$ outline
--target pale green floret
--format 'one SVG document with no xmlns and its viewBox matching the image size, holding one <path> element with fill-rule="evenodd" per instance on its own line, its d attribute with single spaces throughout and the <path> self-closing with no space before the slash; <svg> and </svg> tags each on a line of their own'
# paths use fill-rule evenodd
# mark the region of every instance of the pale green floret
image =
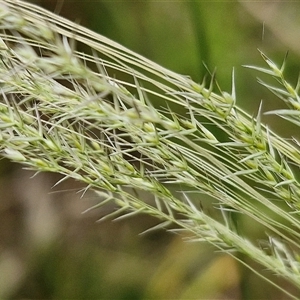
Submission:
<svg viewBox="0 0 300 300">
<path fill-rule="evenodd" d="M 201 130 L 202 130 L 206 138 L 208 138 L 209 142 L 218 143 L 218 141 L 214 135 L 207 129 L 205 127 L 201 126 Z"/>
<path fill-rule="evenodd" d="M 154 133 L 156 132 L 156 128 L 154 127 L 153 123 L 146 122 L 148 123 L 144 123 L 144 129 L 145 131 L 150 133 Z"/>
<path fill-rule="evenodd" d="M 130 109 L 125 111 L 122 114 L 130 119 L 135 119 L 139 120 L 140 118 L 140 116 L 138 112 L 133 108 Z"/>
<path fill-rule="evenodd" d="M 183 120 L 180 120 L 183 126 L 189 129 L 195 130 L 197 129 L 195 124 L 188 120 L 181 119 Z"/>
<path fill-rule="evenodd" d="M 48 169 L 49 165 L 47 162 L 41 159 L 32 158 L 31 160 L 33 164 L 37 166 L 38 169 Z"/>
<path fill-rule="evenodd" d="M 282 78 L 283 74 L 281 69 L 279 69 L 273 61 L 272 61 L 265 55 L 261 52 L 261 54 L 265 61 L 269 66 L 273 72 L 273 74 L 274 76 Z"/>
<path fill-rule="evenodd" d="M 226 103 L 231 104 L 232 104 L 236 101 L 235 100 L 229 93 L 225 92 L 223 92 L 223 96 Z"/>
<path fill-rule="evenodd" d="M 61 147 L 57 144 L 57 140 L 56 143 L 52 140 L 49 137 L 48 139 L 44 139 L 43 141 L 50 150 L 57 152 L 61 151 Z"/>
<path fill-rule="evenodd" d="M 26 157 L 19 151 L 14 149 L 9 148 L 5 148 L 4 150 L 4 154 L 3 155 L 9 159 L 10 159 L 17 162 L 23 162 L 27 161 Z"/>
<path fill-rule="evenodd" d="M 144 136 L 144 140 L 148 143 L 155 145 L 158 145 L 160 142 L 158 135 L 154 133 L 155 134 L 148 134 Z"/>
<path fill-rule="evenodd" d="M 265 174 L 267 179 L 269 180 L 271 184 L 276 184 L 276 180 L 275 178 L 271 172 L 265 168 L 263 170 Z"/>
<path fill-rule="evenodd" d="M 41 136 L 38 128 L 36 128 L 31 125 L 26 125 L 26 124 L 22 126 L 24 131 L 28 131 L 28 134 L 32 136 L 36 136 L 38 138 L 40 137 L 41 139 Z"/>
<path fill-rule="evenodd" d="M 176 131 L 180 130 L 180 126 L 178 122 L 174 122 L 170 120 L 166 120 L 168 121 L 163 121 L 162 124 L 163 125 L 165 129 L 172 131 Z"/>
<path fill-rule="evenodd" d="M 187 171 L 188 167 L 186 162 L 179 160 L 177 161 L 172 161 L 168 162 L 172 165 L 173 165 L 180 170 L 185 171 Z"/>
<path fill-rule="evenodd" d="M 5 124 L 0 125 L 2 127 L 3 125 L 6 126 L 10 126 L 15 122 L 11 119 L 10 115 L 4 114 L 1 113 L 0 118 L 4 123 L 7 123 L 4 125 Z"/>
<path fill-rule="evenodd" d="M 92 139 L 91 144 L 95 151 L 96 149 L 98 152 L 99 153 L 103 153 L 103 149 L 100 144 L 101 143 L 96 142 L 98 141 L 93 140 Z"/>
<path fill-rule="evenodd" d="M 300 103 L 296 101 L 292 101 L 292 99 L 290 102 L 292 105 L 294 109 L 299 110 L 300 110 Z"/>
<path fill-rule="evenodd" d="M 284 85 L 287 91 L 291 97 L 295 99 L 297 98 L 297 94 L 293 87 L 288 83 L 285 81 L 284 80 Z"/>
<path fill-rule="evenodd" d="M 200 85 L 193 82 L 191 85 L 192 89 L 196 92 L 200 94 L 200 92 L 201 94 L 204 88 L 204 85 Z"/>
<path fill-rule="evenodd" d="M 249 168 L 250 167 L 252 169 L 253 169 L 257 170 L 258 166 L 258 162 L 255 160 L 249 160 L 245 161 L 245 162 Z"/>
</svg>

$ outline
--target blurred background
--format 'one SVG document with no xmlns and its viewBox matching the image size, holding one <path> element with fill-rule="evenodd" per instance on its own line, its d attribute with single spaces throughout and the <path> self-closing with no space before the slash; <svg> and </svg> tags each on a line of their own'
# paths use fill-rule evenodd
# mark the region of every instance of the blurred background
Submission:
<svg viewBox="0 0 300 300">
<path fill-rule="evenodd" d="M 228 256 L 205 244 L 183 242 L 182 237 L 163 230 L 140 235 L 143 231 L 156 224 L 156 220 L 144 215 L 120 221 L 95 222 L 113 208 L 109 206 L 82 214 L 87 209 L 98 202 L 97 195 L 90 191 L 82 197 L 81 185 L 70 180 L 52 188 L 61 176 L 52 174 L 35 174 L 5 160 L 0 160 L 0 299 L 234 299 L 286 299 L 286 296 Z M 178 73 L 191 76 L 194 81 L 201 82 L 207 72 L 217 69 L 217 79 L 222 89 L 231 92 L 231 70 L 235 67 L 237 98 L 238 104 L 252 115 L 256 115 L 260 101 L 263 100 L 263 112 L 284 106 L 281 102 L 256 82 L 257 72 L 241 67 L 247 65 L 265 66 L 257 47 L 280 65 L 289 50 L 286 73 L 291 84 L 296 84 L 298 78 L 300 49 L 299 36 L 299 2 L 197 1 L 63 1 L 37 0 L 31 1 L 110 38 L 156 62 Z M 284 136 L 297 135 L 292 127 L 282 126 L 283 122 L 273 117 L 263 117 L 272 129 Z M 253 239 L 265 238 L 265 233 L 259 231 L 253 223 L 246 225 L 251 227 Z M 257 270 L 264 271 L 252 262 L 247 262 Z"/>
</svg>

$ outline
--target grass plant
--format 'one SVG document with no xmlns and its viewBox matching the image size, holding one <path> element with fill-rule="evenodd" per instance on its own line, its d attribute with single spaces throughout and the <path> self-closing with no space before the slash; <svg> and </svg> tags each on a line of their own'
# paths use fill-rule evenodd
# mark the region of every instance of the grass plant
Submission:
<svg viewBox="0 0 300 300">
<path fill-rule="evenodd" d="M 160 221 L 154 229 L 171 226 L 172 230 L 187 233 L 190 241 L 211 243 L 217 249 L 237 258 L 242 254 L 259 263 L 274 275 L 267 278 L 262 273 L 258 274 L 275 285 L 272 276 L 280 276 L 300 289 L 299 239 L 300 235 L 300 185 L 297 177 L 300 160 L 299 142 L 294 138 L 289 141 L 277 135 L 261 122 L 261 106 L 254 118 L 237 106 L 234 71 L 232 73 L 232 91 L 224 92 L 215 80 L 213 75 L 199 84 L 188 77 L 170 71 L 110 40 L 83 27 L 26 2 L 6 0 L 0 2 L 0 80 L 1 90 L 0 113 L 0 148 L 2 156 L 39 172 L 55 172 L 64 175 L 61 181 L 70 178 L 86 183 L 86 190 L 93 189 L 99 196 L 99 203 L 95 208 L 114 201 L 118 208 L 103 218 L 122 218 L 142 213 L 154 216 Z M 275 83 L 261 83 L 284 102 L 286 108 L 271 112 L 298 126 L 300 113 L 299 82 L 295 87 L 286 81 L 284 74 L 285 62 L 279 67 L 263 53 L 260 53 L 267 67 L 250 67 L 267 74 Z M 246 216 L 254 224 L 260 224 L 266 233 L 263 241 L 255 241 L 233 222 L 236 215 Z M 211 199 L 210 212 L 201 206 L 202 199 Z M 152 201 L 143 201 L 143 193 L 152 194 Z M 293 298 L 297 298 L 282 286 L 276 285 Z M 196 197 L 190 196 L 190 192 L 196 193 Z"/>
</svg>

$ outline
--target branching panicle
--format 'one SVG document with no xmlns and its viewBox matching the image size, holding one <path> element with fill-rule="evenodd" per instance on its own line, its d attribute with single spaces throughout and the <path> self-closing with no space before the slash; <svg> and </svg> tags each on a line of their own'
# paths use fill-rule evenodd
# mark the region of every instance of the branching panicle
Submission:
<svg viewBox="0 0 300 300">
<path fill-rule="evenodd" d="M 300 288 L 299 244 L 300 236 L 300 184 L 290 164 L 300 165 L 299 143 L 288 143 L 261 123 L 260 108 L 256 118 L 251 117 L 237 106 L 233 71 L 231 94 L 221 90 L 219 94 L 213 92 L 213 86 L 217 84 L 213 78 L 207 89 L 205 82 L 198 84 L 186 77 L 172 72 L 104 37 L 28 3 L 20 1 L 0 1 L 0 80 L 1 90 L 0 113 L 0 147 L 1 155 L 37 171 L 57 172 L 65 175 L 63 179 L 72 178 L 83 182 L 100 193 L 102 201 L 99 206 L 113 200 L 120 208 L 104 218 L 130 216 L 136 213 L 145 213 L 156 217 L 162 221 L 156 228 L 164 227 L 172 224 L 179 230 L 183 229 L 192 240 L 208 242 L 229 253 L 240 252 L 255 260 L 274 273 L 287 279 Z M 262 53 L 270 69 L 254 68 L 277 78 L 282 86 L 275 87 L 262 83 L 287 104 L 288 109 L 271 112 L 299 126 L 299 84 L 294 88 L 284 79 L 284 65 L 280 68 Z M 266 241 L 267 249 L 262 249 L 258 243 L 240 235 L 230 225 L 230 220 L 226 219 L 225 208 L 242 214 L 263 226 L 269 235 Z M 198 205 L 201 200 L 188 197 L 188 191 L 196 191 L 205 198 L 212 197 L 216 216 L 210 215 Z M 90 47 L 92 55 L 78 52 L 74 47 L 81 44 Z M 152 202 L 142 201 L 141 192 L 152 194 Z M 161 105 L 159 109 L 153 105 L 157 100 Z M 174 192 L 180 188 L 186 191 L 181 193 Z"/>
</svg>

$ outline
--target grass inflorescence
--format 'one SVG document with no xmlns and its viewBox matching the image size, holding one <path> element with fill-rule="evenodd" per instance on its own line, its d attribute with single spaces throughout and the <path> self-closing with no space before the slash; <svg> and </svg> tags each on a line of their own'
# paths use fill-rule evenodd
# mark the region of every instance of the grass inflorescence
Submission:
<svg viewBox="0 0 300 300">
<path fill-rule="evenodd" d="M 35 6 L 21 1 L 0 1 L 0 49 L 1 53 L 0 70 L 1 99 L 0 104 L 0 154 L 33 170 L 56 172 L 64 176 L 62 180 L 73 178 L 86 184 L 86 189 L 95 189 L 99 195 L 99 206 L 113 200 L 120 208 L 105 217 L 124 217 L 143 212 L 156 217 L 161 221 L 154 229 L 171 225 L 176 230 L 183 230 L 190 235 L 191 240 L 208 242 L 233 256 L 242 253 L 259 263 L 274 274 L 282 276 L 300 289 L 299 232 L 300 185 L 294 170 L 300 163 L 299 143 L 295 140 L 292 144 L 277 135 L 261 122 L 261 107 L 255 118 L 249 115 L 237 106 L 234 71 L 232 77 L 232 89 L 230 93 L 220 90 L 213 77 L 210 82 L 196 83 L 188 77 L 177 74 L 160 66 L 108 39 L 78 25 Z M 269 69 L 251 67 L 277 79 L 278 84 L 274 86 L 261 82 L 286 104 L 288 108 L 271 112 L 299 126 L 300 99 L 298 94 L 299 83 L 295 88 L 284 79 L 284 64 L 280 68 L 262 53 L 262 57 Z M 263 246 L 232 227 L 228 212 L 241 213 L 264 227 L 267 233 Z M 216 217 L 200 207 L 201 199 L 208 195 L 213 201 Z M 143 201 L 140 192 L 146 192 L 152 195 L 154 201 Z M 198 192 L 200 200 L 189 197 L 189 191 Z M 89 54 L 77 50 L 83 45 L 91 50 Z M 178 187 L 182 187 L 182 191 L 177 193 Z M 160 103 L 159 109 L 155 103 Z"/>
</svg>

